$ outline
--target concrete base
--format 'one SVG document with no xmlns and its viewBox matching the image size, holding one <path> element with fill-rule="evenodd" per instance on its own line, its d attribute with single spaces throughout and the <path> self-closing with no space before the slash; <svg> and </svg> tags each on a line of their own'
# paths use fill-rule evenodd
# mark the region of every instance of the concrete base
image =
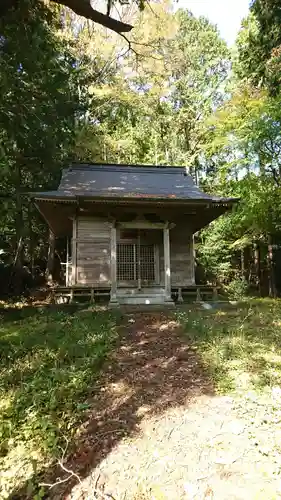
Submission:
<svg viewBox="0 0 281 500">
<path fill-rule="evenodd" d="M 120 305 L 147 305 L 145 306 L 158 305 L 168 306 L 175 305 L 171 298 L 167 300 L 163 289 L 144 289 L 140 290 L 134 289 L 124 289 L 118 290 L 117 295 L 117 300 Z"/>
<path fill-rule="evenodd" d="M 109 308 L 118 308 L 120 305 L 119 300 L 118 302 L 117 298 L 111 299 L 113 298 L 111 298 L 108 304 Z"/>
<path fill-rule="evenodd" d="M 175 302 L 171 299 L 165 299 L 164 304 L 165 306 L 170 307 L 175 307 Z"/>
<path fill-rule="evenodd" d="M 145 296 L 146 297 L 138 296 L 134 296 L 130 297 L 119 297 L 119 301 L 120 305 L 164 305 L 165 301 L 162 296 L 149 296 L 151 297 Z"/>
<path fill-rule="evenodd" d="M 174 311 L 175 309 L 175 304 L 171 305 L 162 304 L 147 305 L 139 304 L 137 305 L 121 305 L 120 308 L 125 314 L 131 314 L 143 312 L 145 313 L 152 312 L 150 313 L 159 312 L 163 312 Z"/>
</svg>

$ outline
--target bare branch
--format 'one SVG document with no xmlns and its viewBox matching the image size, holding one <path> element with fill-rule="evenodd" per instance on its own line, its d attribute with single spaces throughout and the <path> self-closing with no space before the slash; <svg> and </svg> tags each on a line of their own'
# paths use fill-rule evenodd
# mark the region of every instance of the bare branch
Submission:
<svg viewBox="0 0 281 500">
<path fill-rule="evenodd" d="M 131 51 L 135 54 L 137 58 L 143 58 L 147 57 L 151 58 L 155 60 L 161 60 L 161 58 L 153 56 L 152 54 L 146 55 L 138 53 L 132 46 L 132 44 L 140 46 L 149 47 L 147 48 L 157 49 L 153 45 L 145 43 L 133 41 L 134 40 L 129 40 L 127 36 L 122 33 L 120 33 L 120 36 L 127 42 L 128 46 L 128 50 L 126 53 L 130 51 Z"/>
<path fill-rule="evenodd" d="M 111 7 L 112 3 L 112 0 L 107 0 L 107 16 L 110 16 Z"/>
<path fill-rule="evenodd" d="M 94 488 L 93 490 L 94 494 L 96 494 L 100 496 L 102 499 L 109 500 L 115 500 L 115 499 L 111 494 L 107 494 L 103 492 L 103 491 L 98 488 Z M 97 498 L 96 495 L 95 496 L 95 498 Z"/>
<path fill-rule="evenodd" d="M 132 43 L 123 33 L 119 34 L 123 37 L 121 38 L 124 38 L 128 45 L 128 51 L 126 52 L 131 51 L 138 57 L 139 55 L 132 47 Z"/>
<path fill-rule="evenodd" d="M 160 19 L 160 17 L 155 11 L 152 7 L 149 1 L 145 2 L 147 3 L 147 5 L 154 16 L 158 19 Z"/>
<path fill-rule="evenodd" d="M 42 487 L 47 487 L 51 490 L 53 488 L 70 480 L 73 476 L 72 474 L 67 477 L 63 479 L 60 479 L 54 483 L 39 483 L 39 486 Z"/>
<path fill-rule="evenodd" d="M 69 443 L 68 439 L 64 436 L 64 437 L 66 441 L 66 445 L 64 449 L 62 449 L 62 456 L 60 460 L 58 460 L 58 464 L 63 470 L 69 474 L 70 475 L 63 479 L 59 479 L 54 483 L 48 484 L 50 483 L 40 483 L 39 486 L 43 486 L 48 487 L 51 489 L 60 484 L 64 483 L 68 481 L 72 478 L 75 477 L 79 483 L 80 484 L 82 484 L 80 477 L 74 472 L 73 471 L 68 469 L 63 465 L 63 461 L 68 448 Z"/>
</svg>

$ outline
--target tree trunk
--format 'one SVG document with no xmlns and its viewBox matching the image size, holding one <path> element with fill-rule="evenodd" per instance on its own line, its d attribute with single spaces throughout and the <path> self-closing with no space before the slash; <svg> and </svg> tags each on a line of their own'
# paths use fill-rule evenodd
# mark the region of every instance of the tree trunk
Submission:
<svg viewBox="0 0 281 500">
<path fill-rule="evenodd" d="M 17 158 L 15 166 L 16 170 L 15 181 L 16 187 L 15 185 L 16 191 L 15 197 L 16 209 L 15 223 L 16 229 L 16 237 L 17 247 L 14 262 L 14 266 L 19 269 L 23 268 L 22 267 L 23 261 L 23 233 L 24 225 L 23 210 L 21 192 L 21 163 L 19 158 Z"/>
<path fill-rule="evenodd" d="M 55 237 L 54 233 L 50 230 L 49 235 L 49 241 L 48 254 L 46 271 L 45 275 L 47 283 L 50 285 L 53 283 L 54 274 L 55 254 Z"/>
<path fill-rule="evenodd" d="M 258 293 L 261 295 L 261 291 L 260 274 L 260 250 L 258 245 L 256 244 L 258 243 L 254 243 L 254 258 L 255 276 L 255 282 Z"/>
<path fill-rule="evenodd" d="M 241 274 L 244 279 L 245 277 L 245 249 L 243 248 L 242 247 L 240 256 L 241 258 Z"/>
<path fill-rule="evenodd" d="M 196 156 L 194 163 L 194 177 L 195 183 L 198 187 L 199 185 L 199 162 L 197 157 Z"/>
<path fill-rule="evenodd" d="M 22 201 L 21 192 L 21 163 L 20 158 L 15 158 L 15 220 L 16 240 L 16 244 L 14 260 L 13 265 L 13 273 L 12 273 L 9 286 L 12 285 L 13 293 L 17 296 L 21 295 L 23 288 L 23 259 L 24 241 L 23 237 L 24 229 L 24 222 Z"/>
<path fill-rule="evenodd" d="M 276 297 L 275 275 L 274 271 L 273 252 L 272 238 L 270 234 L 268 237 L 268 257 L 267 255 L 268 261 L 268 270 L 269 294 L 270 297 Z"/>
<path fill-rule="evenodd" d="M 258 155 L 259 165 L 259 173 L 261 178 L 264 179 L 265 177 L 266 172 L 265 171 L 265 161 L 264 156 L 261 151 L 260 153 L 259 151 Z"/>
<path fill-rule="evenodd" d="M 158 145 L 157 136 L 155 132 L 155 158 L 154 163 L 157 167 L 158 163 Z"/>
<path fill-rule="evenodd" d="M 34 243 L 33 238 L 32 219 L 31 205 L 29 202 L 28 207 L 28 222 L 29 242 L 29 251 L 30 265 L 30 269 L 32 278 L 34 278 Z"/>
</svg>

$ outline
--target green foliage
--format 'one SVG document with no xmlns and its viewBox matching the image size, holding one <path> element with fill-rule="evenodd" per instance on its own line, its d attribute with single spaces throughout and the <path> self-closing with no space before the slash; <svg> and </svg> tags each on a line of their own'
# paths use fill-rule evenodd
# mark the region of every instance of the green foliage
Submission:
<svg viewBox="0 0 281 500">
<path fill-rule="evenodd" d="M 0 46 L 0 168 L 0 226 L 3 237 L 0 248 L 7 247 L 5 240 L 8 240 L 9 250 L 13 255 L 16 251 L 17 245 L 21 237 L 32 242 L 28 245 L 30 252 L 38 227 L 38 217 L 22 195 L 30 190 L 55 188 L 60 176 L 60 166 L 67 156 L 74 137 L 75 122 L 84 109 L 83 93 L 79 92 L 79 85 L 84 78 L 69 47 L 59 35 L 58 15 L 52 12 L 41 2 L 22 1 L 18 8 L 7 12 L 0 20 L 1 41 Z M 32 228 L 35 224 L 34 235 Z M 42 232 L 41 225 L 38 232 Z"/>
<path fill-rule="evenodd" d="M 279 0 L 253 0 L 250 10 L 250 15 L 243 22 L 241 31 L 237 39 L 238 57 L 237 72 L 240 77 L 249 79 L 254 86 L 261 85 L 268 87 L 272 94 L 277 95 L 280 89 L 281 79 L 281 55 L 280 51 L 281 41 L 281 34 L 280 30 L 281 16 Z"/>
<path fill-rule="evenodd" d="M 4 310 L 0 334 L 1 360 L 0 365 L 0 388 L 1 396 L 0 417 L 1 471 L 7 471 L 14 466 L 23 468 L 23 473 L 18 476 L 25 479 L 31 464 L 33 468 L 37 464 L 38 471 L 54 457 L 60 458 L 68 440 L 74 437 L 77 425 L 81 422 L 89 406 L 87 400 L 94 390 L 99 371 L 117 337 L 115 316 L 107 312 L 80 310 L 72 314 L 65 311 L 40 310 L 36 311 L 25 308 L 21 310 L 8 311 Z M 7 489 L 15 484 L 14 479 L 11 485 L 7 484 Z"/>
<path fill-rule="evenodd" d="M 225 195 L 240 198 L 239 204 L 228 217 L 224 217 L 216 221 L 202 232 L 200 250 L 202 261 L 207 268 L 211 268 L 220 281 L 226 282 L 234 277 L 239 270 L 240 252 L 250 251 L 257 242 L 260 247 L 267 245 L 269 236 L 278 242 L 281 234 L 280 206 L 281 202 L 280 193 L 281 172 L 280 155 L 280 97 L 273 97 L 262 91 L 236 83 L 231 96 L 211 117 L 208 124 L 210 140 L 205 149 L 205 156 L 210 173 L 204 182 L 207 189 Z M 250 259 L 254 260 L 253 255 Z"/>
<path fill-rule="evenodd" d="M 194 174 L 199 163 L 202 147 L 206 140 L 204 122 L 222 100 L 224 92 L 224 85 L 230 65 L 230 56 L 225 43 L 220 37 L 215 27 L 204 18 L 197 19 L 189 11 L 181 10 L 174 15 L 164 3 L 155 5 L 158 17 L 148 11 L 140 16 L 135 28 L 133 42 L 140 64 L 136 66 L 134 53 L 127 53 L 122 58 L 122 64 L 117 62 L 114 75 L 110 75 L 110 80 L 91 87 L 92 103 L 89 122 L 83 125 L 79 131 L 74 153 L 79 160 L 92 158 L 111 162 L 159 164 L 181 164 L 188 165 Z"/>
<path fill-rule="evenodd" d="M 243 276 L 238 275 L 233 279 L 229 282 L 226 288 L 229 298 L 231 298 L 235 300 L 242 300 L 247 296 L 248 288 L 248 284 L 246 280 Z"/>
<path fill-rule="evenodd" d="M 208 269 L 209 273 L 218 281 L 222 284 L 227 282 L 233 273 L 231 263 L 230 236 L 227 237 L 229 221 L 226 217 L 222 217 L 217 222 L 213 222 L 209 227 L 201 232 L 199 237 L 199 241 L 197 244 L 197 256 L 201 264 L 206 269 Z"/>
<path fill-rule="evenodd" d="M 22 165 L 23 170 L 22 175 L 23 179 L 30 188 L 38 184 L 37 176 L 41 175 L 42 183 L 42 168 L 46 176 L 45 182 L 48 186 L 48 176 L 51 162 L 59 161 L 63 153 L 62 144 L 66 145 L 70 139 L 73 132 L 75 113 L 77 109 L 77 84 L 75 62 L 55 32 L 57 22 L 54 14 L 44 7 L 41 2 L 21 2 L 20 9 L 12 11 L 9 15 L 14 24 L 7 23 L 2 18 L 0 28 L 2 37 L 1 48 L 0 87 L 2 99 L 0 103 L 0 120 L 1 126 L 3 163 L 9 158 L 11 165 L 17 161 Z M 23 18 L 27 19 L 24 24 L 17 22 Z M 29 169 L 25 172 L 25 164 Z"/>
<path fill-rule="evenodd" d="M 171 95 L 172 107 L 176 112 L 172 125 L 177 138 L 177 157 L 181 157 L 181 162 L 190 167 L 190 171 L 195 175 L 200 174 L 199 167 L 202 151 L 206 140 L 205 131 L 205 120 L 211 115 L 213 111 L 223 100 L 225 84 L 230 66 L 230 55 L 225 43 L 219 36 L 215 27 L 205 18 L 196 18 L 188 11 L 180 10 L 177 15 L 179 24 L 179 28 L 174 41 L 170 43 L 173 62 L 171 75 L 173 83 Z"/>
<path fill-rule="evenodd" d="M 234 389 L 240 392 L 252 390 L 258 390 L 265 391 L 281 383 L 281 359 L 280 338 L 281 332 L 280 327 L 281 323 L 280 302 L 266 299 L 243 303 L 235 307 L 213 311 L 191 311 L 187 313 L 179 313 L 178 318 L 184 326 L 186 334 L 200 354 L 216 385 L 217 390 L 224 393 Z"/>
</svg>

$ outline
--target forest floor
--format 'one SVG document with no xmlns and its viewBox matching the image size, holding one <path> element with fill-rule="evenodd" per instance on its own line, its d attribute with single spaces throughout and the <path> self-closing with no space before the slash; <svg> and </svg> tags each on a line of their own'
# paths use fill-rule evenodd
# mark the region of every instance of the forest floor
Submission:
<svg viewBox="0 0 281 500">
<path fill-rule="evenodd" d="M 56 469 L 50 459 L 50 468 L 45 465 L 43 476 L 37 473 L 30 477 L 27 490 L 13 490 L 12 498 L 46 498 L 139 500 L 230 499 L 281 499 L 281 301 L 253 300 L 235 305 L 207 310 L 192 306 L 168 313 L 144 313 L 126 314 L 118 318 L 105 311 L 75 313 L 70 320 L 63 315 L 55 320 L 65 325 L 62 335 L 74 335 L 72 356 L 65 350 L 63 359 L 72 359 L 74 378 L 66 386 L 63 396 L 66 406 L 66 416 L 54 406 L 53 413 L 70 423 L 71 432 L 62 425 L 65 444 L 60 442 Z M 99 342 L 100 362 L 88 367 L 79 349 L 81 344 L 87 358 L 97 350 L 92 348 L 93 339 Z M 72 399 L 77 402 L 70 409 L 75 417 L 72 422 L 67 409 Z M 55 335 L 62 329 L 49 317 Z M 105 336 L 97 332 L 99 328 L 104 332 L 111 332 L 105 349 Z M 77 380 L 79 365 L 88 375 Z M 45 373 L 45 390 L 52 373 Z M 18 335 L 19 325 L 17 321 L 12 335 Z M 45 438 L 52 435 L 46 425 Z M 36 485 L 38 497 L 31 493 Z M 77 407 L 83 413 L 77 418 Z M 71 373 L 69 362 L 66 370 Z M 101 371 L 101 360 L 105 361 Z M 52 486 L 41 486 L 45 482 Z M 80 353 L 79 364 L 76 356 Z M 44 414 L 42 404 L 41 419 Z"/>
</svg>

